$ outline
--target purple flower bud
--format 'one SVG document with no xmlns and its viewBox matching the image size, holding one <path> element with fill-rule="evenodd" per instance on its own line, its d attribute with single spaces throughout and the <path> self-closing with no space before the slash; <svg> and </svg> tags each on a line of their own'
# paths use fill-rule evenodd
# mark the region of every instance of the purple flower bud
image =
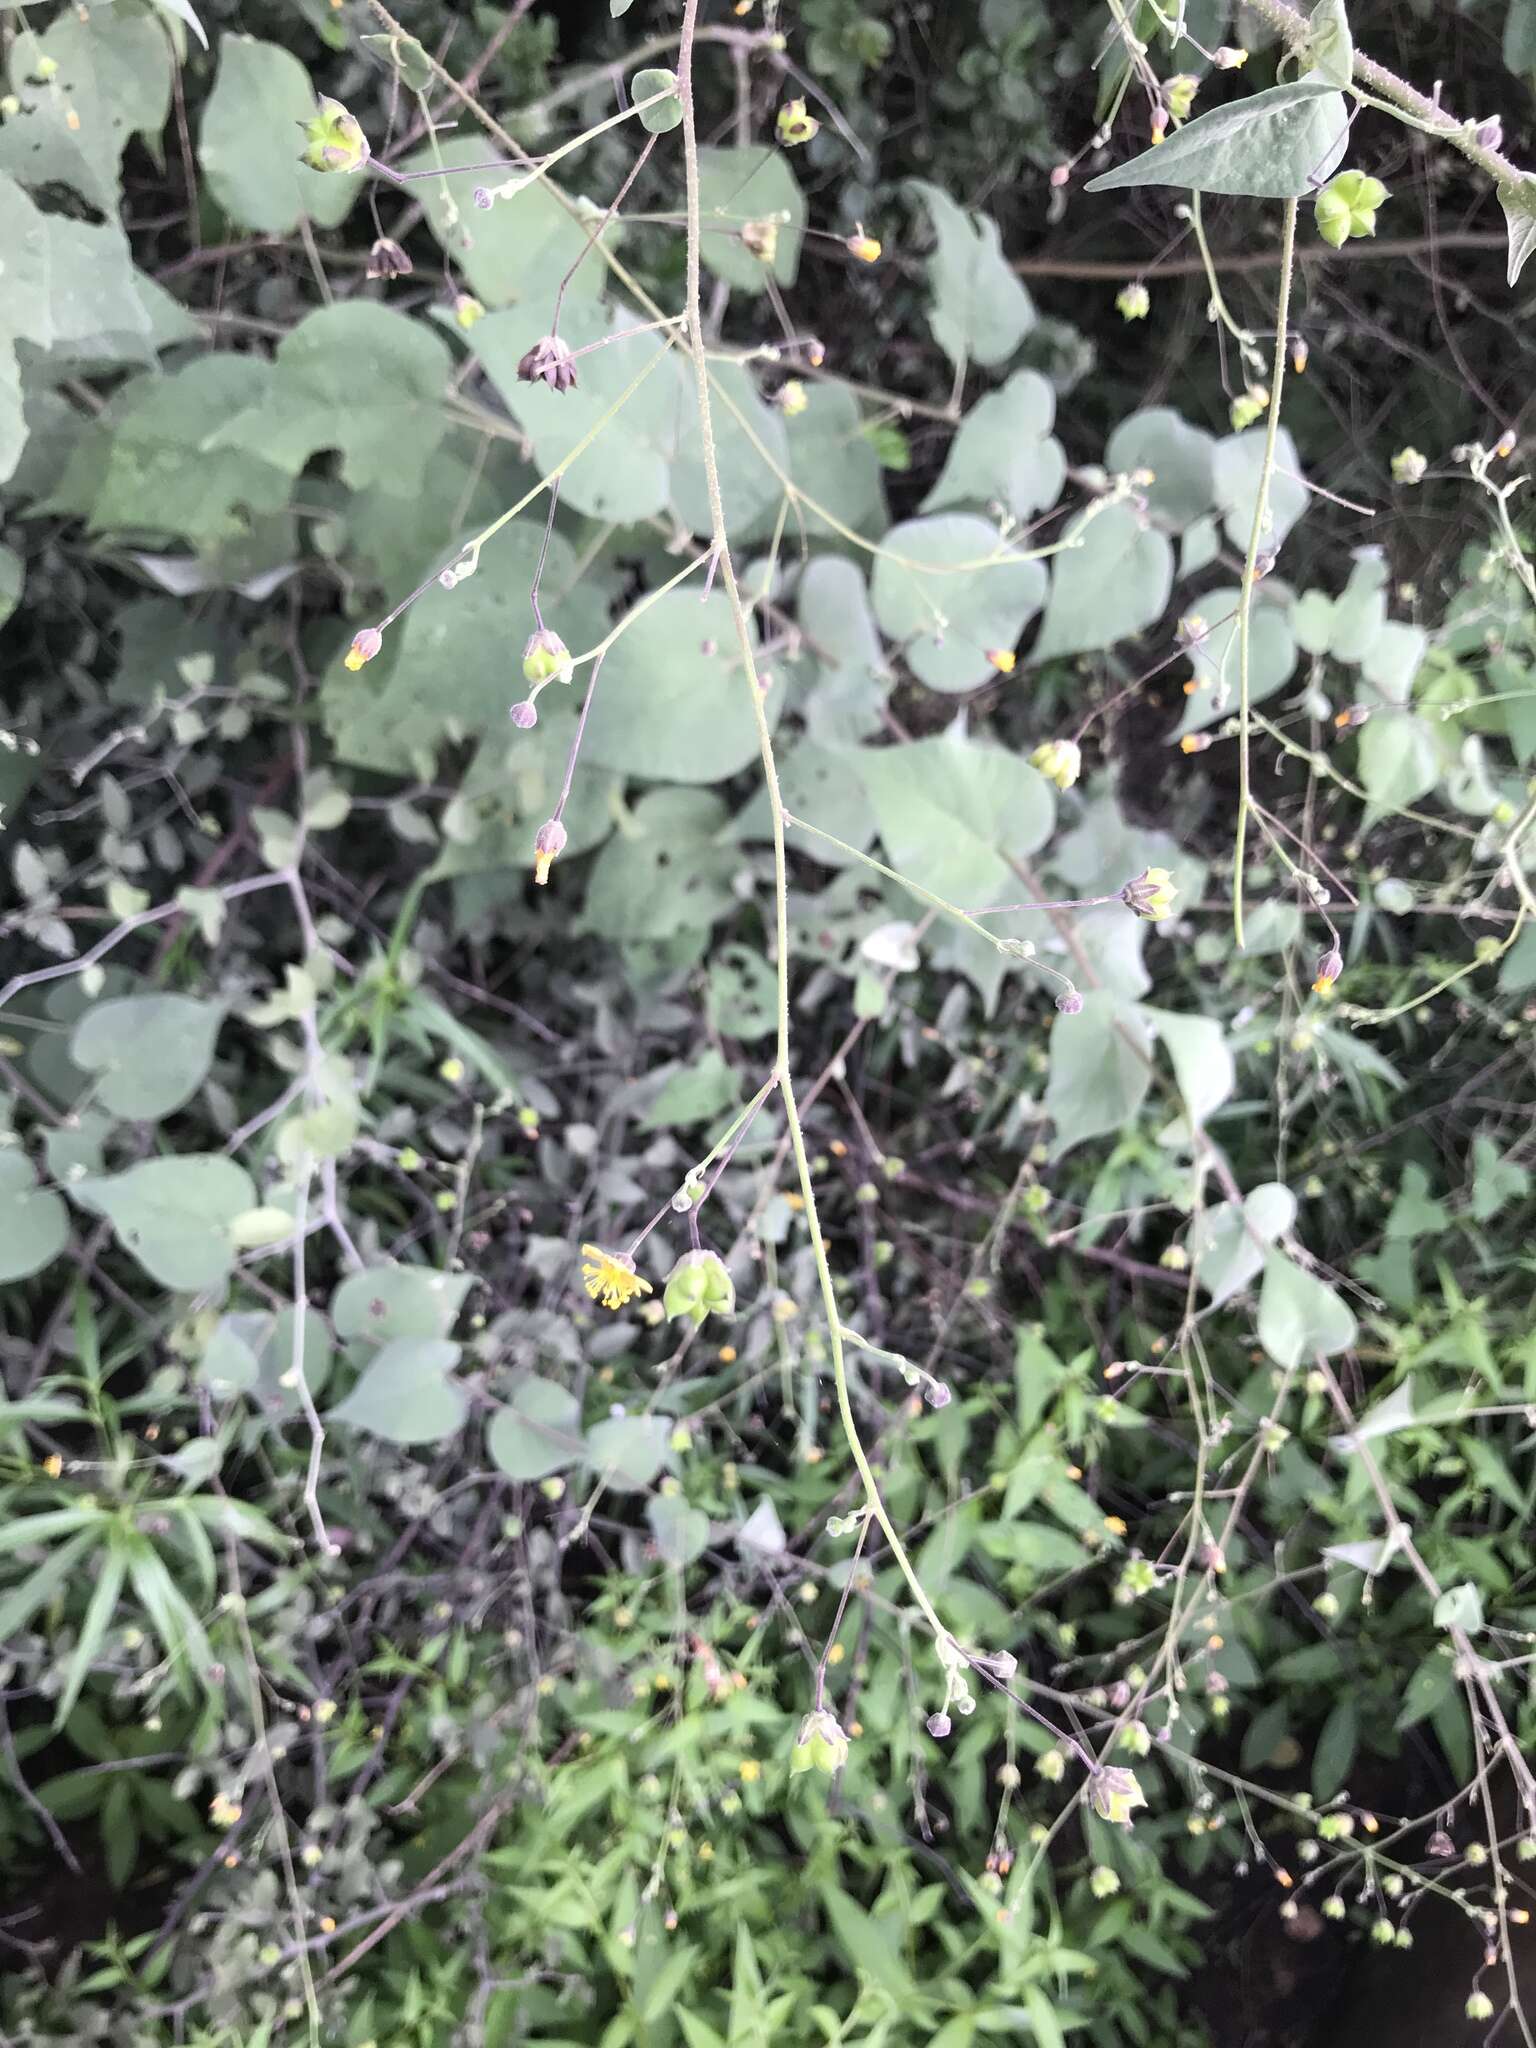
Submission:
<svg viewBox="0 0 1536 2048">
<path fill-rule="evenodd" d="M 952 1392 L 946 1383 L 932 1380 L 925 1389 L 925 1397 L 928 1404 L 935 1409 L 941 1409 L 947 1406 L 952 1398 Z"/>
<path fill-rule="evenodd" d="M 942 1712 L 937 1712 L 927 1717 L 926 1728 L 929 1735 L 938 1741 L 950 1736 L 952 1725 L 949 1716 Z"/>
<path fill-rule="evenodd" d="M 577 376 L 573 355 L 567 344 L 556 335 L 547 335 L 536 343 L 519 361 L 517 373 L 519 380 L 528 382 L 543 381 L 552 390 L 567 392 L 577 384 Z"/>
<path fill-rule="evenodd" d="M 472 193 L 472 202 L 478 210 L 489 210 L 493 204 L 493 195 L 485 186 L 477 186 Z"/>
<path fill-rule="evenodd" d="M 381 237 L 372 244 L 365 275 L 370 279 L 389 279 L 411 275 L 413 268 L 412 260 L 402 247 L 391 238 Z"/>
<path fill-rule="evenodd" d="M 1501 119 L 1496 115 L 1480 123 L 1474 132 L 1476 141 L 1481 147 L 1495 151 L 1502 150 L 1504 137 Z"/>
<path fill-rule="evenodd" d="M 538 714 L 534 703 L 530 698 L 514 704 L 510 709 L 509 715 L 514 726 L 520 730 L 528 730 L 536 726 Z"/>
<path fill-rule="evenodd" d="M 534 845 L 535 881 L 540 885 L 547 883 L 551 866 L 566 844 L 568 837 L 566 829 L 558 819 L 551 819 L 539 828 Z"/>
<path fill-rule="evenodd" d="M 1084 999 L 1081 993 L 1073 987 L 1061 992 L 1055 999 L 1055 1007 L 1061 1014 L 1070 1016 L 1080 1014 L 1084 1008 Z"/>
</svg>

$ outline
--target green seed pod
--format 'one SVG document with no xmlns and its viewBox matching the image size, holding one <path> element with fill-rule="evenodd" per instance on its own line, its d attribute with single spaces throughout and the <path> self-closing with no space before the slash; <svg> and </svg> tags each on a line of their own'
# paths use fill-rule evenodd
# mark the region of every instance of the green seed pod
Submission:
<svg viewBox="0 0 1536 2048">
<path fill-rule="evenodd" d="M 663 1299 L 664 1310 L 669 1320 L 687 1316 L 698 1328 L 710 1313 L 729 1317 L 735 1313 L 735 1290 L 729 1272 L 717 1254 L 708 1250 L 695 1250 L 682 1255 L 668 1278 Z"/>
<path fill-rule="evenodd" d="M 1320 236 L 1337 249 L 1350 239 L 1374 235 L 1377 210 L 1389 196 L 1387 189 L 1380 181 L 1357 170 L 1347 170 L 1340 173 L 1318 193 L 1314 206 L 1314 217 Z"/>
<path fill-rule="evenodd" d="M 371 149 L 359 123 L 339 101 L 321 95 L 318 113 L 306 124 L 302 124 L 306 142 L 301 161 L 318 172 L 354 173 L 361 170 L 371 155 Z"/>
</svg>

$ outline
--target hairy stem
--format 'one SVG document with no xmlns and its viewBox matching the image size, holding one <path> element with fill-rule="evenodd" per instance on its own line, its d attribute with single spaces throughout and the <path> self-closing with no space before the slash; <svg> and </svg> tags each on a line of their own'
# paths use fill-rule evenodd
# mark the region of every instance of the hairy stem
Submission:
<svg viewBox="0 0 1536 2048">
<path fill-rule="evenodd" d="M 1244 873 L 1248 819 L 1251 806 L 1250 719 L 1250 680 L 1253 594 L 1263 536 L 1267 522 L 1276 451 L 1288 341 L 1287 334 L 1298 206 L 1298 200 L 1286 201 L 1282 237 L 1281 270 L 1265 444 L 1243 577 L 1238 617 L 1239 659 L 1239 808 L 1234 852 L 1233 901 L 1235 942 L 1240 951 L 1244 945 Z"/>
</svg>

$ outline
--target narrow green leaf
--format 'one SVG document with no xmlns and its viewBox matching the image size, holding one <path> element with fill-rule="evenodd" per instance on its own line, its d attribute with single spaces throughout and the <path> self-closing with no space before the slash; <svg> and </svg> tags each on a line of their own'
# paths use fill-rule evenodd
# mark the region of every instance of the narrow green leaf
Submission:
<svg viewBox="0 0 1536 2048">
<path fill-rule="evenodd" d="M 75 1647 L 64 1670 L 64 1682 L 54 1717 L 54 1728 L 61 1727 L 72 1711 L 115 1613 L 126 1575 L 128 1563 L 127 1551 L 122 1541 L 108 1541 Z"/>
</svg>

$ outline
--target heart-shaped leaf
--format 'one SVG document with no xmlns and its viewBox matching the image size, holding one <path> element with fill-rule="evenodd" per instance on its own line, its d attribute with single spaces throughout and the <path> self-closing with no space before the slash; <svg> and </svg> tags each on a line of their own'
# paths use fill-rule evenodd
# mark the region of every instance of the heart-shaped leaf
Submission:
<svg viewBox="0 0 1536 2048">
<path fill-rule="evenodd" d="M 463 1424 L 468 1408 L 467 1396 L 448 1377 L 460 1359 L 461 1346 L 440 1338 L 401 1337 L 384 1344 L 345 1399 L 329 1412 L 327 1421 L 351 1424 L 395 1444 L 408 1445 L 438 1442 L 454 1434 Z"/>
</svg>

